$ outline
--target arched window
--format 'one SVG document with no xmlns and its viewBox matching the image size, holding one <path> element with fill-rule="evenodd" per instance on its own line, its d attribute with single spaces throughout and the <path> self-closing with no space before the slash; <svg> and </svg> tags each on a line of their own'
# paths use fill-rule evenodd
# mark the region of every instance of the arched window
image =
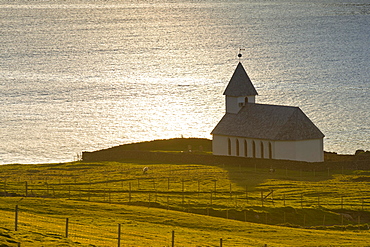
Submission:
<svg viewBox="0 0 370 247">
<path fill-rule="evenodd" d="M 244 143 L 244 153 L 245 157 L 248 157 L 248 147 L 247 140 L 245 140 Z"/>
<path fill-rule="evenodd" d="M 272 159 L 272 145 L 270 141 L 269 144 L 269 159 Z"/>
<path fill-rule="evenodd" d="M 253 153 L 253 158 L 256 158 L 256 148 L 255 141 L 253 141 L 252 144 L 252 153 L 253 151 L 252 155 Z"/>
<path fill-rule="evenodd" d="M 228 155 L 231 155 L 231 141 L 229 137 L 228 140 Z"/>
<path fill-rule="evenodd" d="M 264 158 L 264 145 L 262 141 L 260 142 L 261 154 L 261 158 Z"/>
<path fill-rule="evenodd" d="M 240 140 L 236 139 L 236 156 L 239 156 L 239 141 Z"/>
<path fill-rule="evenodd" d="M 248 97 L 245 97 L 245 104 L 249 103 L 248 102 Z"/>
</svg>

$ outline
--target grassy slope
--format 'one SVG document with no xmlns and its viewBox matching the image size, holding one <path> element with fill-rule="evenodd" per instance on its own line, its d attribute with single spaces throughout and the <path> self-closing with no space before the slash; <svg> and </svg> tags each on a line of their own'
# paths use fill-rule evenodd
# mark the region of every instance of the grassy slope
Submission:
<svg viewBox="0 0 370 247">
<path fill-rule="evenodd" d="M 180 212 L 174 212 L 165 210 L 133 206 L 63 200 L 25 198 L 19 207 L 29 214 L 43 214 L 51 218 L 55 217 L 57 222 L 59 216 L 66 216 L 70 218 L 70 225 L 77 224 L 86 229 L 96 229 L 97 237 L 100 231 L 114 230 L 118 223 L 122 224 L 122 246 L 170 246 L 171 230 L 175 231 L 177 246 L 217 246 L 219 239 L 223 238 L 225 246 L 261 246 L 266 243 L 270 246 L 367 246 L 369 239 L 368 232 L 308 230 L 266 225 L 223 219 Z M 55 234 L 42 234 L 42 225 L 39 229 L 35 229 L 31 232 L 20 231 L 16 233 L 3 230 L 15 241 L 29 241 L 23 246 L 40 246 L 41 242 L 45 246 L 72 246 L 76 245 Z M 2 211 L 10 210 L 18 198 L 6 198 L 2 203 Z"/>
<path fill-rule="evenodd" d="M 116 246 L 117 223 L 122 223 L 122 246 L 170 246 L 171 231 L 175 229 L 177 246 L 219 246 L 219 239 L 223 238 L 225 246 L 261 246 L 266 243 L 270 246 L 367 246 L 370 239 L 368 230 L 353 230 L 359 227 L 347 227 L 346 231 L 341 227 L 331 227 L 331 225 L 341 225 L 340 213 L 351 214 L 352 220 L 343 223 L 348 224 L 357 224 L 357 215 L 361 217 L 361 229 L 368 229 L 366 224 L 370 221 L 367 202 L 362 211 L 363 201 L 369 198 L 370 173 L 366 171 L 358 171 L 348 170 L 319 172 L 281 169 L 272 174 L 262 169 L 244 168 L 231 165 L 215 166 L 188 164 L 183 165 L 143 163 L 139 161 L 135 163 L 101 162 L 89 163 L 78 162 L 62 164 L 22 165 L 5 165 L 0 167 L 0 189 L 13 197 L 0 197 L 1 224 L 0 233 L 0 246 L 16 246 L 15 242 L 20 241 L 25 246 L 86 246 L 90 243 L 99 246 Z M 193 203 L 190 208 L 202 210 L 208 207 L 224 215 L 226 209 L 246 210 L 260 219 L 252 218 L 247 220 L 261 223 L 282 224 L 282 218 L 291 224 L 302 225 L 305 216 L 305 226 L 315 226 L 328 230 L 300 229 L 231 220 L 182 212 L 186 211 L 181 201 L 181 180 L 190 197 L 196 195 L 198 179 L 203 193 L 196 199 L 186 198 L 187 203 Z M 129 145 L 125 148 L 140 150 L 185 151 L 190 139 L 181 139 L 169 142 L 160 141 Z M 147 193 L 163 193 L 171 196 L 171 208 L 178 211 L 150 208 L 144 203 L 148 201 Z M 90 233 L 85 239 L 64 238 L 63 224 L 66 217 L 70 217 L 71 225 L 82 229 L 79 234 Z M 136 201 L 146 207 L 127 206 L 127 191 L 129 183 L 136 192 Z M 274 189 L 274 203 L 267 199 L 263 208 L 258 200 L 260 191 L 267 193 Z M 14 205 L 19 202 L 20 210 L 20 230 L 14 233 Z M 112 190 L 125 196 L 121 199 L 115 198 L 111 204 L 107 203 L 106 190 Z M 210 148 L 209 140 L 191 143 L 193 148 L 202 145 L 206 152 Z M 213 199 L 213 205 L 209 206 L 209 194 L 217 181 L 217 193 Z M 242 198 L 247 186 L 249 201 L 239 200 L 238 204 L 227 198 Z M 34 195 L 38 197 L 19 197 L 24 194 L 25 181 L 28 182 L 29 196 Z M 342 211 L 338 199 L 342 196 L 348 205 Z M 96 193 L 87 201 L 86 194 L 80 196 L 83 190 Z M 141 173 L 144 166 L 150 166 L 149 173 L 145 175 Z M 164 197 L 158 200 L 157 206 L 165 203 Z M 79 188 L 68 196 L 66 190 Z M 171 180 L 171 189 L 167 188 L 167 179 Z M 299 201 L 304 194 L 303 209 Z M 228 196 L 231 186 L 233 190 L 233 197 Z M 319 196 L 321 201 L 321 206 L 316 205 Z M 39 223 L 34 225 L 32 219 Z"/>
</svg>

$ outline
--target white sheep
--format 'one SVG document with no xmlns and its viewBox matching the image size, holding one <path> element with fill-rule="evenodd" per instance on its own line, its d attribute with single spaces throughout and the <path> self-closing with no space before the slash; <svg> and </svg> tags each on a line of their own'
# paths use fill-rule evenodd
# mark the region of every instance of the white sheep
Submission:
<svg viewBox="0 0 370 247">
<path fill-rule="evenodd" d="M 148 167 L 144 167 L 143 170 L 143 174 L 147 174 L 145 173 L 150 169 Z"/>
</svg>

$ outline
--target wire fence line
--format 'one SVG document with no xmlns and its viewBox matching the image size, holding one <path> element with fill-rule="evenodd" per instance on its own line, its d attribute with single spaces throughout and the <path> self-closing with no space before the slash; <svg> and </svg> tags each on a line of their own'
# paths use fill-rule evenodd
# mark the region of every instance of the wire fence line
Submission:
<svg viewBox="0 0 370 247">
<path fill-rule="evenodd" d="M 187 209 L 190 207 L 194 209 L 203 209 L 214 206 L 225 209 L 236 209 L 240 210 L 244 208 L 260 206 L 305 208 L 315 206 L 333 209 L 366 210 L 370 208 L 370 196 L 359 193 L 352 193 L 352 195 L 341 195 L 337 193 L 318 192 L 314 190 L 301 192 L 295 191 L 291 193 L 283 190 L 275 189 L 273 185 L 266 188 L 256 189 L 243 188 L 235 185 L 222 183 L 216 180 L 210 181 L 193 180 L 147 179 L 135 179 L 137 180 L 113 182 L 107 181 L 103 183 L 75 183 L 68 184 L 50 183 L 10 182 L 2 181 L 3 192 L 3 196 L 39 197 L 54 198 L 63 198 L 99 202 L 130 204 L 173 209 Z"/>
<path fill-rule="evenodd" d="M 106 247 L 120 246 L 137 246 L 137 237 L 144 237 L 150 243 L 149 238 L 155 239 L 155 246 L 175 246 L 175 231 L 173 230 L 165 236 L 155 233 L 151 233 L 145 232 L 145 237 L 140 229 L 134 230 L 123 229 L 120 224 L 92 224 L 85 223 L 83 217 L 76 218 L 72 220 L 69 218 L 43 216 L 33 213 L 24 212 L 20 207 L 16 206 L 15 212 L 0 210 L 0 223 L 3 228 L 13 229 L 17 231 L 39 233 L 46 236 L 48 235 L 52 237 L 70 239 L 71 241 L 86 245 Z M 27 243 L 23 243 L 19 241 L 16 246 L 27 246 Z"/>
<path fill-rule="evenodd" d="M 14 211 L 0 210 L 0 223 L 3 228 L 13 229 L 17 231 L 40 233 L 47 236 L 48 235 L 53 237 L 70 239 L 72 241 L 87 245 L 107 247 L 118 246 L 137 246 L 134 241 L 139 237 L 143 238 L 143 232 L 138 228 L 134 230 L 126 228 L 122 231 L 121 224 L 107 223 L 98 223 L 88 222 L 91 218 L 86 219 L 82 216 L 79 217 L 69 218 L 54 216 L 47 216 L 40 214 L 27 212 L 17 205 Z M 170 235 L 169 231 L 166 236 L 160 233 L 151 233 L 145 232 L 145 238 L 149 241 L 155 239 L 155 246 L 175 246 L 174 230 Z M 364 230 L 369 230 L 369 226 L 360 222 L 360 218 L 358 218 L 358 227 L 353 229 Z M 344 224 L 348 223 L 350 219 L 344 219 L 342 215 L 342 229 L 345 230 Z M 288 222 L 287 216 L 284 212 L 284 222 Z M 226 211 L 225 218 L 229 218 L 228 211 Z M 325 225 L 325 216 L 324 214 L 322 224 Z M 265 214 L 265 220 L 268 221 L 268 214 Z M 302 221 L 307 220 L 304 214 Z M 220 246 L 222 246 L 222 239 L 220 239 Z M 17 245 L 21 246 L 22 242 Z M 339 230 L 338 226 L 336 229 Z"/>
<path fill-rule="evenodd" d="M 118 238 L 117 227 L 113 225 L 103 226 L 83 223 L 79 222 L 82 218 L 71 220 L 68 218 L 42 216 L 37 214 L 29 213 L 16 208 L 17 212 L 12 212 L 1 210 L 0 224 L 5 228 L 14 229 L 17 231 L 32 232 L 38 232 L 46 235 L 50 235 L 60 238 L 67 238 L 73 241 L 88 245 L 90 244 L 96 246 L 117 246 Z"/>
</svg>

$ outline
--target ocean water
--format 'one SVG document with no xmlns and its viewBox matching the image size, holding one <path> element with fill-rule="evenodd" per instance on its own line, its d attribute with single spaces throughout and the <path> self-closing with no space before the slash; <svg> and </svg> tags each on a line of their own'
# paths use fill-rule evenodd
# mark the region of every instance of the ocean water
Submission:
<svg viewBox="0 0 370 247">
<path fill-rule="evenodd" d="M 370 150 L 370 0 L 177 0 L 99 0 L 95 1 L 85 0 L 0 0 L 0 164 L 60 162 L 75 160 L 78 153 L 96 150 L 126 143 L 178 137 L 194 137 L 211 138 L 210 133 L 225 112 L 223 92 L 239 60 L 237 56 L 240 48 L 244 49 L 241 60 L 259 94 L 256 100 L 261 103 L 299 106 L 325 134 L 324 150 L 352 155 L 357 149 Z"/>
</svg>

